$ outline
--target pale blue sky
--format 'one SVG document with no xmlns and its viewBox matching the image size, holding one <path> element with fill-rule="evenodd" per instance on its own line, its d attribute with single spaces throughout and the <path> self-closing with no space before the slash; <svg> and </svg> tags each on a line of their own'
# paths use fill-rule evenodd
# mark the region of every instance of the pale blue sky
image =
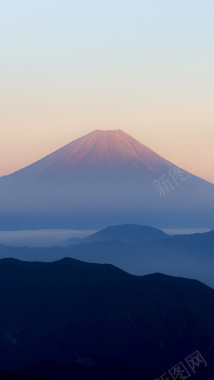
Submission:
<svg viewBox="0 0 214 380">
<path fill-rule="evenodd" d="M 203 175 L 214 182 L 214 118 L 213 114 L 214 86 L 214 0 L 149 0 L 145 1 L 97 0 L 72 1 L 64 0 L 38 0 L 0 1 L 0 49 L 1 53 L 0 68 L 0 122 L 1 130 L 0 153 L 0 175 L 14 170 L 38 159 L 71 140 L 95 129 L 123 129 L 160 154 L 176 163 L 185 158 L 196 150 L 200 152 L 208 166 Z"/>
</svg>

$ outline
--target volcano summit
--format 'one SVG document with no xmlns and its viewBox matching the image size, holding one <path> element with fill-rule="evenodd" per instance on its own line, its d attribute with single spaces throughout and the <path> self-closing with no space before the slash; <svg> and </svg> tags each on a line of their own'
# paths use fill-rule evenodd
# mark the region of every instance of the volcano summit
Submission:
<svg viewBox="0 0 214 380">
<path fill-rule="evenodd" d="M 134 223 L 150 224 L 160 227 L 214 227 L 214 185 L 209 183 L 178 168 L 121 130 L 109 131 L 96 130 L 68 144 L 55 152 L 33 164 L 10 175 L 0 178 L 0 229 L 7 229 L 15 228 L 19 229 L 46 228 L 102 228 L 109 224 Z"/>
</svg>

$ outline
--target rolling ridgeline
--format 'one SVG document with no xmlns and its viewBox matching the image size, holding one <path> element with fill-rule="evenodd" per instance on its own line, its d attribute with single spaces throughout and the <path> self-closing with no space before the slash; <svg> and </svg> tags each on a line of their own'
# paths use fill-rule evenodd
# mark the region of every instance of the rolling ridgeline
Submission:
<svg viewBox="0 0 214 380">
<path fill-rule="evenodd" d="M 2 259 L 0 263 L 0 368 L 5 370 L 38 375 L 52 379 L 82 379 L 86 377 L 90 379 L 150 379 L 157 378 L 193 352 L 199 350 L 208 363 L 208 367 L 197 368 L 196 379 L 204 380 L 211 379 L 214 372 L 214 321 L 214 290 L 197 281 L 156 274 L 141 277 L 130 275 L 111 265 L 90 264 L 71 259 L 66 259 L 51 263 L 37 263 L 24 262 L 12 259 Z"/>
<path fill-rule="evenodd" d="M 136 225 L 123 225 L 121 226 L 112 226 L 98 232 L 84 239 L 72 239 L 62 242 L 63 246 L 47 247 L 49 248 L 12 247 L 0 245 L 0 258 L 14 258 L 27 261 L 40 261 L 49 262 L 68 257 L 92 263 L 111 264 L 131 274 L 138 275 L 145 275 L 150 273 L 159 272 L 169 275 L 186 277 L 199 280 L 214 288 L 214 278 L 213 274 L 214 262 L 214 230 L 204 233 L 198 233 L 190 235 L 182 235 L 170 236 L 159 230 L 151 227 Z"/>
</svg>

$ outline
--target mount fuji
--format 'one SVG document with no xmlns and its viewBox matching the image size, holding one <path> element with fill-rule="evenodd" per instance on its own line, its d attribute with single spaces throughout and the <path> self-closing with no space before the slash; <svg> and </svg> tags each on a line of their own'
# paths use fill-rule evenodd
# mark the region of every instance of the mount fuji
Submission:
<svg viewBox="0 0 214 380">
<path fill-rule="evenodd" d="M 55 152 L 33 164 L 14 173 L 0 178 L 0 229 L 76 228 L 93 229 L 99 229 L 111 224 L 137 223 L 151 225 L 158 227 L 205 227 L 214 228 L 214 185 L 201 179 L 174 165 L 151 150 L 121 130 L 107 131 L 96 130 L 68 144 Z"/>
</svg>

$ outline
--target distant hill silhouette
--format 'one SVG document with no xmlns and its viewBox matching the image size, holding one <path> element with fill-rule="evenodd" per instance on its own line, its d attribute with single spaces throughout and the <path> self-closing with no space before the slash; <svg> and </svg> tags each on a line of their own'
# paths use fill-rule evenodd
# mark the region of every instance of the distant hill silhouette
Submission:
<svg viewBox="0 0 214 380">
<path fill-rule="evenodd" d="M 168 237 L 168 235 L 162 231 L 158 229 L 152 227 L 140 225 L 128 224 L 126 225 L 122 225 L 110 226 L 91 235 L 83 239 L 75 239 L 73 238 L 65 241 L 64 245 L 85 243 L 98 242 L 105 242 L 117 240 L 126 243 L 132 243 L 136 244 L 151 241 L 160 239 Z"/>
<path fill-rule="evenodd" d="M 126 225 L 108 228 L 83 240 L 78 240 L 79 244 L 75 241 L 72 246 L 60 247 L 42 248 L 12 247 L 0 245 L 0 258 L 14 258 L 29 261 L 53 261 L 68 257 L 78 259 L 87 262 L 112 264 L 132 274 L 141 275 L 158 272 L 176 276 L 182 276 L 200 280 L 210 286 L 214 287 L 214 278 L 213 274 L 214 260 L 214 230 L 206 233 L 199 233 L 191 235 L 185 235 L 169 236 L 156 229 L 133 226 Z M 155 239 L 139 243 L 135 243 L 140 240 Z M 158 236 L 163 238 L 156 240 Z M 93 239 L 91 243 L 87 239 Z M 123 240 L 131 242 L 124 242 Z"/>
<path fill-rule="evenodd" d="M 199 380 L 209 380 L 214 370 L 213 358 L 214 350 L 212 343 L 214 339 L 214 291 L 201 283 L 196 281 L 156 274 L 142 277 L 132 276 L 110 265 L 89 264 L 70 259 L 65 259 L 52 263 L 35 263 L 23 262 L 12 259 L 0 260 L 0 369 L 25 371 L 32 367 L 40 375 L 47 376 L 48 364 L 40 365 L 41 361 L 60 363 L 62 369 L 67 366 L 81 364 L 89 367 L 89 374 L 95 372 L 108 367 L 117 373 L 116 368 L 121 368 L 123 374 L 126 369 L 133 374 L 132 378 L 148 380 L 165 372 L 174 365 L 197 350 L 203 354 L 209 364 L 206 368 L 201 369 L 203 375 Z M 114 373 L 108 375 L 114 379 Z"/>
</svg>

